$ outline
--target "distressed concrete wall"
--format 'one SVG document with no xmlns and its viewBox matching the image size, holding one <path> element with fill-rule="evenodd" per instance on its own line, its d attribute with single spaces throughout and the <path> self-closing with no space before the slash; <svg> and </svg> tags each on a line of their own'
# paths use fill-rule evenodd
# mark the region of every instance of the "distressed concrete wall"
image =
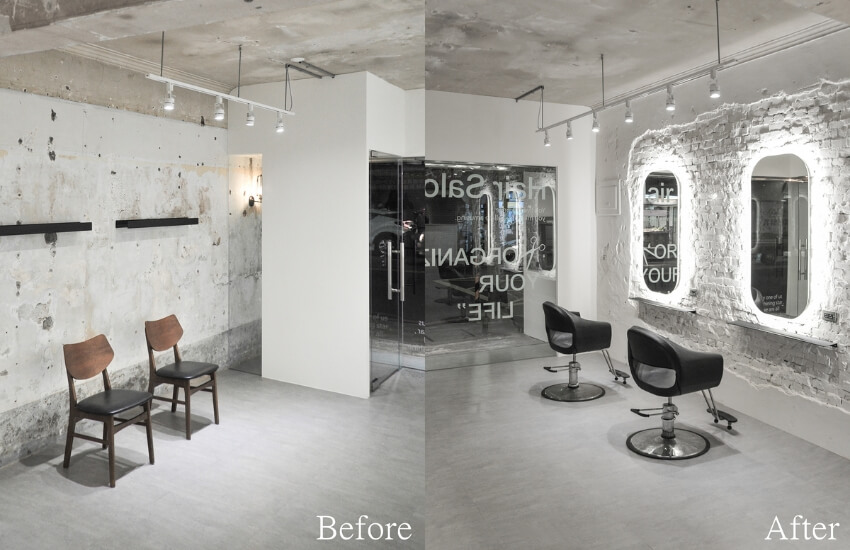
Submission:
<svg viewBox="0 0 850 550">
<path fill-rule="evenodd" d="M 146 384 L 144 321 L 176 313 L 184 326 L 184 355 L 228 365 L 229 287 L 226 130 L 5 90 L 0 93 L 0 224 L 72 221 L 91 221 L 92 232 L 62 233 L 50 238 L 40 235 L 0 237 L 0 336 L 0 462 L 23 453 L 66 430 L 67 388 L 61 344 L 77 342 L 100 333 L 106 334 L 117 354 L 110 369 L 116 382 L 140 386 Z M 200 225 L 129 230 L 115 228 L 116 218 L 198 216 Z"/>
<path fill-rule="evenodd" d="M 228 222 L 229 240 L 229 295 L 230 359 L 233 364 L 261 355 L 262 330 L 262 202 L 256 201 L 253 206 L 249 206 L 249 197 L 262 197 L 262 155 L 235 155 L 230 157 L 228 198 L 229 204 Z"/>
<path fill-rule="evenodd" d="M 175 87 L 175 109 L 171 112 L 164 111 L 162 104 L 166 94 L 166 85 L 146 79 L 143 73 L 102 63 L 65 52 L 53 50 L 43 52 L 0 58 L 0 88 L 4 88 L 79 102 L 91 105 L 96 105 L 218 127 L 226 127 L 226 121 L 214 121 L 213 116 L 215 101 L 213 97 Z"/>
</svg>

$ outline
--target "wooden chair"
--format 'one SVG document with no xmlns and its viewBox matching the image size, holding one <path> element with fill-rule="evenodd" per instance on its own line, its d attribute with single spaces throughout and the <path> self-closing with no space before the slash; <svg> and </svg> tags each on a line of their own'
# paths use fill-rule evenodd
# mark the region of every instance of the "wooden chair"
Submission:
<svg viewBox="0 0 850 550">
<path fill-rule="evenodd" d="M 101 443 L 103 448 L 108 448 L 109 473 L 110 487 L 115 487 L 114 448 L 114 434 L 131 424 L 144 424 L 146 428 L 150 464 L 154 464 L 154 453 L 150 415 L 152 395 L 147 392 L 119 389 L 112 389 L 106 368 L 114 357 L 114 353 L 105 336 L 101 334 L 83 342 L 63 345 L 65 364 L 69 387 L 70 403 L 70 412 L 63 467 L 69 467 L 74 437 Z M 102 374 L 104 390 L 78 402 L 75 387 L 75 380 L 86 380 Z M 76 423 L 83 419 L 88 419 L 103 422 L 103 438 L 101 439 L 76 432 Z M 129 419 L 118 418 L 117 415 L 137 407 L 143 407 L 143 412 Z"/>
<path fill-rule="evenodd" d="M 219 366 L 215 364 L 182 360 L 178 346 L 178 342 L 183 334 L 183 329 L 174 314 L 159 320 L 145 322 L 145 331 L 149 358 L 150 374 L 149 391 L 153 394 L 156 387 L 161 384 L 174 385 L 172 398 L 162 397 L 154 395 L 152 398 L 171 402 L 171 411 L 175 412 L 178 404 L 185 404 L 186 428 L 186 439 L 191 439 L 191 417 L 190 396 L 200 390 L 212 392 L 215 424 L 219 424 L 219 417 L 216 372 Z M 153 351 L 165 351 L 173 347 L 174 362 L 157 369 Z M 204 377 L 209 377 L 208 381 L 196 386 L 191 386 L 192 381 Z M 178 400 L 180 387 L 184 389 L 185 401 Z"/>
</svg>

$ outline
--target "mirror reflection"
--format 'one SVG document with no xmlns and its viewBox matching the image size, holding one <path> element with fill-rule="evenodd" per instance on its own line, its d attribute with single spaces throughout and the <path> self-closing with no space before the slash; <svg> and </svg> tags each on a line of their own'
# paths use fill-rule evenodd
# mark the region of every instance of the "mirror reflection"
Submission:
<svg viewBox="0 0 850 550">
<path fill-rule="evenodd" d="M 643 270 L 644 282 L 649 290 L 667 295 L 677 287 L 679 275 L 678 241 L 679 237 L 678 215 L 679 201 L 679 185 L 674 173 L 667 171 L 656 171 L 649 174 L 645 181 L 643 224 Z"/>
<path fill-rule="evenodd" d="M 754 169 L 751 182 L 751 288 L 753 300 L 760 311 L 778 316 L 792 318 L 799 316 L 808 304 L 809 288 L 808 280 L 809 262 L 809 184 L 808 169 L 802 159 L 791 153 L 762 158 Z"/>
</svg>

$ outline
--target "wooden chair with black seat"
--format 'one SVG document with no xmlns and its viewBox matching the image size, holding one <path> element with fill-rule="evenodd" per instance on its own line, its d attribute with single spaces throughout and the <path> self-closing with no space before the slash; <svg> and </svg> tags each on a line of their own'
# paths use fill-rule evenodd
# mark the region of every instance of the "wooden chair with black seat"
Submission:
<svg viewBox="0 0 850 550">
<path fill-rule="evenodd" d="M 219 365 L 203 362 L 183 361 L 177 344 L 183 334 L 183 329 L 174 314 L 159 320 L 145 322 L 145 332 L 149 358 L 150 376 L 149 389 L 155 399 L 171 402 L 171 411 L 175 413 L 178 403 L 185 406 L 185 421 L 186 439 L 191 439 L 191 395 L 199 391 L 212 392 L 215 424 L 219 424 L 219 416 L 216 371 Z M 154 351 L 161 352 L 173 348 L 174 362 L 157 369 Z M 171 398 L 154 395 L 155 388 L 161 384 L 173 385 L 173 394 Z M 180 387 L 184 390 L 185 401 L 178 400 Z M 209 379 L 193 387 L 192 382 L 206 377 Z"/>
<path fill-rule="evenodd" d="M 146 426 L 148 448 L 150 464 L 154 464 L 154 453 L 150 415 L 152 395 L 148 392 L 120 389 L 112 389 L 109 377 L 106 369 L 114 357 L 114 352 L 106 337 L 101 334 L 83 342 L 63 345 L 65 364 L 69 387 L 70 412 L 63 467 L 69 468 L 73 440 L 75 437 L 103 444 L 102 448 L 108 448 L 109 475 L 110 487 L 115 487 L 115 471 L 114 434 L 131 424 L 142 424 Z M 102 373 L 104 390 L 78 402 L 76 393 L 75 380 L 86 380 L 94 377 Z M 103 439 L 76 432 L 76 423 L 85 418 L 103 423 Z M 141 406 L 144 411 L 131 418 L 122 420 L 117 415 Z"/>
</svg>

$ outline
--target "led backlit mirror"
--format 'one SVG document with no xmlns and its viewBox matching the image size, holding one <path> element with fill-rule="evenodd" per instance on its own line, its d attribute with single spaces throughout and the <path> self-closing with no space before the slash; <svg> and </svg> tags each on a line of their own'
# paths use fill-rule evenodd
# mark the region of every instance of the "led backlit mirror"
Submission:
<svg viewBox="0 0 850 550">
<path fill-rule="evenodd" d="M 643 276 L 646 287 L 652 291 L 665 294 L 671 293 L 678 285 L 679 269 L 678 242 L 679 238 L 679 185 L 674 173 L 666 171 L 657 171 L 649 174 L 645 180 L 644 195 L 643 236 Z"/>
<path fill-rule="evenodd" d="M 807 165 L 796 155 L 785 154 L 762 158 L 754 168 L 751 183 L 751 291 L 754 302 L 762 312 L 782 317 L 794 318 L 800 315 L 808 303 L 809 291 L 809 179 Z"/>
</svg>

